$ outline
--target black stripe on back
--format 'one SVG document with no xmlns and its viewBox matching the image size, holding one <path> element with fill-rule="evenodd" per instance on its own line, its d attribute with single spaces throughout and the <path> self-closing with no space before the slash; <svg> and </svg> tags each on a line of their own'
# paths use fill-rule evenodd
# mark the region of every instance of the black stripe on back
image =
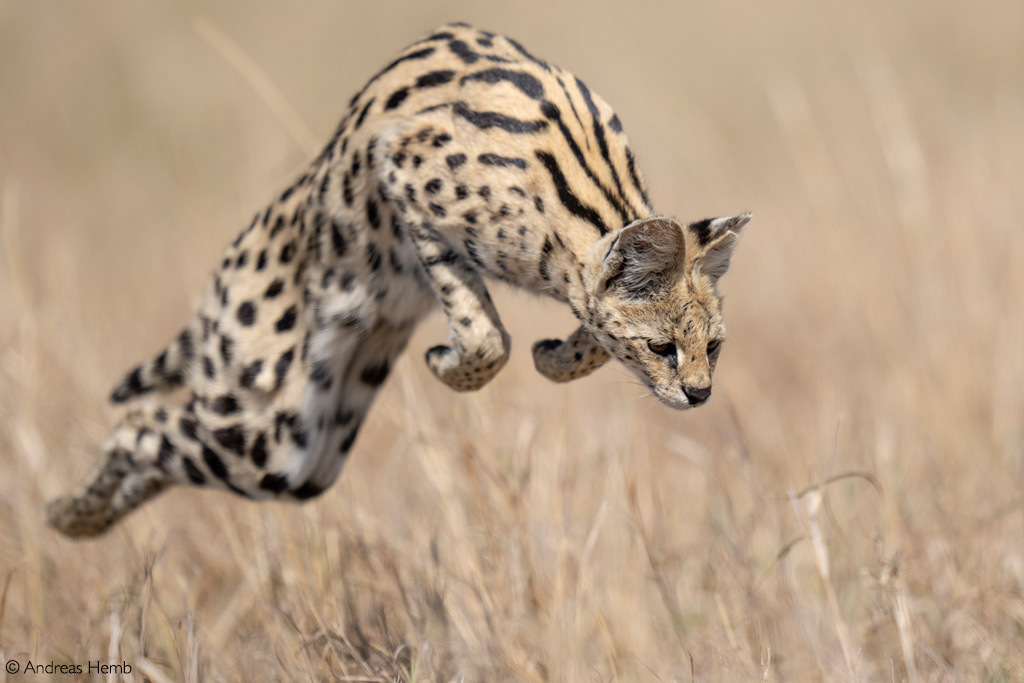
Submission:
<svg viewBox="0 0 1024 683">
<path fill-rule="evenodd" d="M 513 39 L 505 37 L 513 47 L 518 52 L 532 62 L 542 67 L 546 71 L 550 71 L 551 69 L 550 65 L 543 60 L 536 57 L 529 52 L 519 43 Z"/>
<path fill-rule="evenodd" d="M 624 223 L 630 222 L 629 213 L 618 198 L 607 188 L 601 182 L 590 168 L 582 151 L 564 122 L 558 107 L 546 99 L 542 104 L 542 111 L 547 118 L 556 122 L 563 136 L 573 152 L 578 162 L 588 177 L 600 190 L 611 206 L 618 212 Z"/>
<path fill-rule="evenodd" d="M 566 99 L 569 103 L 571 110 L 579 124 L 582 132 L 583 132 L 586 139 L 586 129 L 572 99 L 569 92 L 561 78 L 562 77 L 555 77 L 564 94 Z M 589 149 L 589 139 L 586 140 Z"/>
<path fill-rule="evenodd" d="M 416 82 L 416 87 L 422 88 L 439 86 L 449 82 L 455 77 L 455 72 L 451 70 L 437 70 L 421 75 Z"/>
<path fill-rule="evenodd" d="M 522 134 L 532 134 L 544 130 L 549 123 L 544 120 L 526 121 L 495 112 L 486 111 L 482 112 L 470 109 L 465 103 L 460 101 L 453 104 L 453 113 L 465 119 L 478 128 L 485 129 L 496 127 L 511 133 Z"/>
<path fill-rule="evenodd" d="M 535 154 L 548 171 L 556 188 L 559 198 L 563 204 L 570 212 L 595 226 L 602 235 L 608 232 L 608 228 L 596 210 L 582 203 L 569 186 L 566 179 L 553 155 L 543 151 L 538 150 Z"/>
<path fill-rule="evenodd" d="M 635 158 L 630 148 L 626 147 L 625 151 L 627 160 L 627 168 L 632 182 L 637 191 L 640 193 L 647 208 L 651 208 L 650 201 L 645 188 L 643 187 L 636 169 Z"/>
<path fill-rule="evenodd" d="M 426 58 L 435 52 L 436 47 L 427 47 L 398 57 L 382 69 L 367 82 L 360 91 L 355 94 L 350 101 L 349 106 L 354 107 L 361 97 L 374 82 L 404 62 Z"/>
<path fill-rule="evenodd" d="M 406 99 L 409 93 L 409 87 L 402 87 L 391 94 L 385 104 L 384 111 L 388 111 L 397 107 Z"/>
<path fill-rule="evenodd" d="M 460 81 L 463 85 L 468 81 L 481 81 L 492 84 L 504 81 L 511 83 L 527 96 L 538 101 L 544 94 L 543 84 L 535 77 L 525 72 L 495 67 L 464 76 Z"/>
<path fill-rule="evenodd" d="M 430 42 L 450 40 L 455 38 L 455 35 L 453 33 L 445 31 L 446 32 L 439 32 L 431 35 L 417 42 L 417 44 L 421 43 Z"/>
<path fill-rule="evenodd" d="M 527 160 L 517 157 L 507 157 L 491 153 L 485 153 L 478 156 L 478 161 L 485 165 L 504 167 L 513 166 L 522 170 L 527 169 Z"/>
<path fill-rule="evenodd" d="M 629 200 L 625 197 L 617 169 L 611 161 L 604 128 L 601 123 L 598 109 L 587 86 L 577 77 L 576 83 L 592 117 L 593 128 L 600 152 L 611 173 L 614 184 L 619 196 L 625 205 L 629 207 Z M 637 218 L 635 210 L 630 218 Z"/>
<path fill-rule="evenodd" d="M 458 40 L 451 40 L 448 45 L 449 49 L 466 64 L 473 64 L 481 58 L 481 55 L 472 50 L 464 41 Z"/>
<path fill-rule="evenodd" d="M 358 130 L 364 121 L 369 111 L 375 100 L 375 98 L 371 98 L 366 104 L 361 111 L 356 121 L 354 126 L 354 130 Z"/>
</svg>

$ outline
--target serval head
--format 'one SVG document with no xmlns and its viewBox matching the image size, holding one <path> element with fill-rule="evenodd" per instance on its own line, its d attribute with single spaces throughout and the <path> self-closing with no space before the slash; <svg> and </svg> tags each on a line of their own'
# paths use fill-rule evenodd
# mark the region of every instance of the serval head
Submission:
<svg viewBox="0 0 1024 683">
<path fill-rule="evenodd" d="M 712 377 L 725 337 L 721 299 L 717 291 L 718 280 L 725 273 L 743 227 L 750 221 L 751 213 L 736 216 L 701 220 L 684 227 L 674 219 L 657 216 L 638 220 L 602 237 L 590 250 L 582 273 L 587 306 L 582 319 L 585 327 L 607 351 L 633 372 L 661 402 L 679 410 L 703 404 L 711 395 Z"/>
</svg>

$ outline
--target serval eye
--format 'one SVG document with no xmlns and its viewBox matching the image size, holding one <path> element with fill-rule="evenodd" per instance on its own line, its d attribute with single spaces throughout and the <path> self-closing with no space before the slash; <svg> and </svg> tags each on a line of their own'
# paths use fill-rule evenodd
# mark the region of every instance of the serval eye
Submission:
<svg viewBox="0 0 1024 683">
<path fill-rule="evenodd" d="M 676 345 L 670 342 L 662 342 L 648 341 L 648 347 L 653 353 L 664 356 L 674 356 L 676 351 Z"/>
<path fill-rule="evenodd" d="M 720 348 L 721 344 L 721 340 L 713 340 L 708 344 L 706 352 L 708 356 L 711 356 L 717 352 Z"/>
</svg>

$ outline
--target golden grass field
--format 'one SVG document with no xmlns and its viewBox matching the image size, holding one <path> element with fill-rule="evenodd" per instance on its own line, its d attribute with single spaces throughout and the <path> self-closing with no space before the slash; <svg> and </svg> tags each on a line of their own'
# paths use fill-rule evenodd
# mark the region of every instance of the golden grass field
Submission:
<svg viewBox="0 0 1024 683">
<path fill-rule="evenodd" d="M 5 0 L 0 9 L 0 659 L 39 663 L 128 662 L 127 680 L 579 681 L 1024 681 L 1024 4 L 1017 2 L 711 3 L 595 2 L 242 3 L 40 2 Z M 249 503 L 224 493 L 176 489 L 95 542 L 69 542 L 44 526 L 43 503 L 79 483 L 118 414 L 104 399 L 122 372 L 157 351 L 186 320 L 221 249 L 329 136 L 350 95 L 399 49 L 436 25 L 455 18 L 514 36 L 535 53 L 576 72 L 616 107 L 643 164 L 657 209 L 686 220 L 750 210 L 756 215 L 723 283 L 729 331 L 709 405 L 683 414 L 661 407 L 618 366 L 566 386 L 548 383 L 531 368 L 530 342 L 572 331 L 570 312 L 555 303 L 497 287 L 498 306 L 514 339 L 513 359 L 496 380 L 476 394 L 455 395 L 430 376 L 421 353 L 446 334 L 438 314 L 421 329 L 378 400 L 338 484 L 308 505 Z M 61 679 L 17 674 L 6 681 Z"/>
</svg>

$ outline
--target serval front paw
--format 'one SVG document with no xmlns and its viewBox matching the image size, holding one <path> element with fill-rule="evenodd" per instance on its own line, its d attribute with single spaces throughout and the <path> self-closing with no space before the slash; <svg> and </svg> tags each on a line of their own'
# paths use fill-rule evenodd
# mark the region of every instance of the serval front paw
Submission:
<svg viewBox="0 0 1024 683">
<path fill-rule="evenodd" d="M 490 335 L 472 348 L 459 348 L 455 346 L 440 345 L 430 348 L 426 353 L 426 363 L 433 373 L 443 382 L 456 391 L 470 391 L 478 389 L 492 379 L 506 363 L 509 355 L 509 339 L 506 333 Z"/>
<path fill-rule="evenodd" d="M 533 345 L 532 350 L 535 367 L 540 374 L 555 382 L 567 382 L 587 375 L 605 363 L 609 357 L 606 351 L 593 340 L 575 334 L 567 341 L 552 339 L 540 340 Z"/>
</svg>

